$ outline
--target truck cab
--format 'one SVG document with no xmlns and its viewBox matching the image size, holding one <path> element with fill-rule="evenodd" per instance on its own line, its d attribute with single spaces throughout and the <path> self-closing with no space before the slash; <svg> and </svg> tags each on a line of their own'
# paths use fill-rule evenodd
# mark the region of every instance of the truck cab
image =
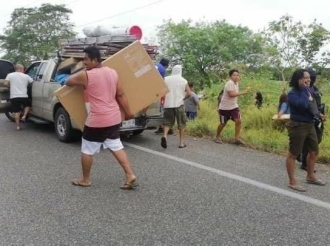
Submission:
<svg viewBox="0 0 330 246">
<path fill-rule="evenodd" d="M 49 124 L 53 123 L 55 131 L 59 140 L 63 142 L 68 142 L 74 139 L 80 132 L 78 127 L 73 118 L 72 119 L 58 100 L 56 96 L 54 96 L 54 92 L 63 85 L 55 80 L 58 65 L 60 63 L 58 58 L 33 62 L 26 70 L 25 73 L 29 75 L 33 80 L 29 93 L 32 104 L 31 113 L 30 111 L 28 120 L 40 124 Z M 147 113 L 149 117 L 145 120 L 143 120 L 140 114 L 135 115 L 134 119 L 127 121 L 122 121 L 120 129 L 121 133 L 137 135 L 143 132 L 146 128 L 151 127 L 158 126 L 161 122 L 162 117 L 159 102 L 156 102 L 149 106 Z M 8 118 L 13 121 L 10 111 L 9 89 L 2 86 L 0 81 L 0 97 L 1 101 L 0 106 L 0 110 L 4 112 L 5 111 Z M 14 66 L 11 62 L 4 60 L 0 60 L 0 73 L 2 81 L 4 80 L 7 74 L 14 71 Z"/>
</svg>

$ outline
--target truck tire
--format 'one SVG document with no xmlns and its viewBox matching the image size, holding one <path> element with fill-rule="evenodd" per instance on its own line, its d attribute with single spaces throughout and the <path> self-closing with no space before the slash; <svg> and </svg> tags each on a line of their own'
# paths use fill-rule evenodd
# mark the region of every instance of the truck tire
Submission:
<svg viewBox="0 0 330 246">
<path fill-rule="evenodd" d="M 14 114 L 15 113 L 11 112 L 11 110 L 7 110 L 5 113 L 6 117 L 12 122 L 15 122 Z M 25 109 L 22 109 L 20 117 L 22 117 L 24 114 L 23 110 Z M 28 120 L 28 117 L 27 118 Z"/>
<path fill-rule="evenodd" d="M 59 107 L 56 112 L 54 121 L 55 131 L 60 142 L 68 142 L 72 141 L 74 135 L 74 131 L 71 125 L 71 123 L 69 115 L 63 107 Z"/>
<path fill-rule="evenodd" d="M 6 111 L 5 114 L 8 119 L 12 122 L 15 122 L 15 120 L 12 112 L 8 111 Z"/>
</svg>

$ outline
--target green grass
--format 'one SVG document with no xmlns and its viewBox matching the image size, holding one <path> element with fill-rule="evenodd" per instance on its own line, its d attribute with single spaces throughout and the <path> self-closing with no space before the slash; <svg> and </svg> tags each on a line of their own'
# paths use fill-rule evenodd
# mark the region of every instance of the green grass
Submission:
<svg viewBox="0 0 330 246">
<path fill-rule="evenodd" d="M 247 146 L 251 148 L 283 155 L 287 153 L 288 147 L 288 138 L 287 131 L 283 124 L 274 122 L 271 117 L 277 113 L 277 106 L 279 97 L 283 89 L 287 91 L 288 89 L 283 82 L 264 80 L 252 80 L 252 81 L 240 83 L 240 91 L 249 86 L 252 88 L 253 92 L 239 98 L 239 103 L 242 115 L 242 138 L 245 142 Z M 198 137 L 209 138 L 214 138 L 219 121 L 219 117 L 217 111 L 217 96 L 223 85 L 219 86 L 213 85 L 211 88 L 205 91 L 205 99 L 201 101 L 201 109 L 196 120 L 188 122 L 187 129 L 187 134 Z M 330 140 L 328 137 L 330 132 L 326 122 L 323 140 L 320 146 L 320 152 L 318 161 L 324 163 L 330 163 Z M 234 123 L 230 121 L 223 131 L 222 138 L 225 142 L 234 138 Z M 264 96 L 264 100 L 263 107 L 259 110 L 254 106 L 253 101 L 254 92 L 260 90 Z M 330 105 L 330 86 L 327 84 L 322 84 L 321 87 L 323 94 L 322 100 L 328 105 Z M 330 117 L 327 111 L 327 117 Z"/>
</svg>

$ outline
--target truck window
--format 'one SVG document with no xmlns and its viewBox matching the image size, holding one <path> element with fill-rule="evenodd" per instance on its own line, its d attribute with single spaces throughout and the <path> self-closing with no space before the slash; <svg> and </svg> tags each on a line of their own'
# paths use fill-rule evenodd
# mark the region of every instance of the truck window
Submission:
<svg viewBox="0 0 330 246">
<path fill-rule="evenodd" d="M 36 80 L 41 80 L 46 70 L 47 66 L 47 62 L 42 62 L 39 67 L 39 69 L 37 73 Z"/>
</svg>

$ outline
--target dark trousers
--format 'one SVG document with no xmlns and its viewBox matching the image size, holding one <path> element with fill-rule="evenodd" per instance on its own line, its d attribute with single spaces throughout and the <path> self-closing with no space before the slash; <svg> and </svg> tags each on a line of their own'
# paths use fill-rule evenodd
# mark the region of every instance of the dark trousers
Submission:
<svg viewBox="0 0 330 246">
<path fill-rule="evenodd" d="M 319 145 L 320 144 L 322 140 L 324 128 L 324 123 L 319 121 L 316 121 L 314 125 L 315 127 L 316 132 L 318 140 Z M 303 150 L 301 154 L 301 160 L 302 164 L 300 164 L 304 167 L 307 167 L 307 160 L 308 150 L 304 144 Z"/>
</svg>

